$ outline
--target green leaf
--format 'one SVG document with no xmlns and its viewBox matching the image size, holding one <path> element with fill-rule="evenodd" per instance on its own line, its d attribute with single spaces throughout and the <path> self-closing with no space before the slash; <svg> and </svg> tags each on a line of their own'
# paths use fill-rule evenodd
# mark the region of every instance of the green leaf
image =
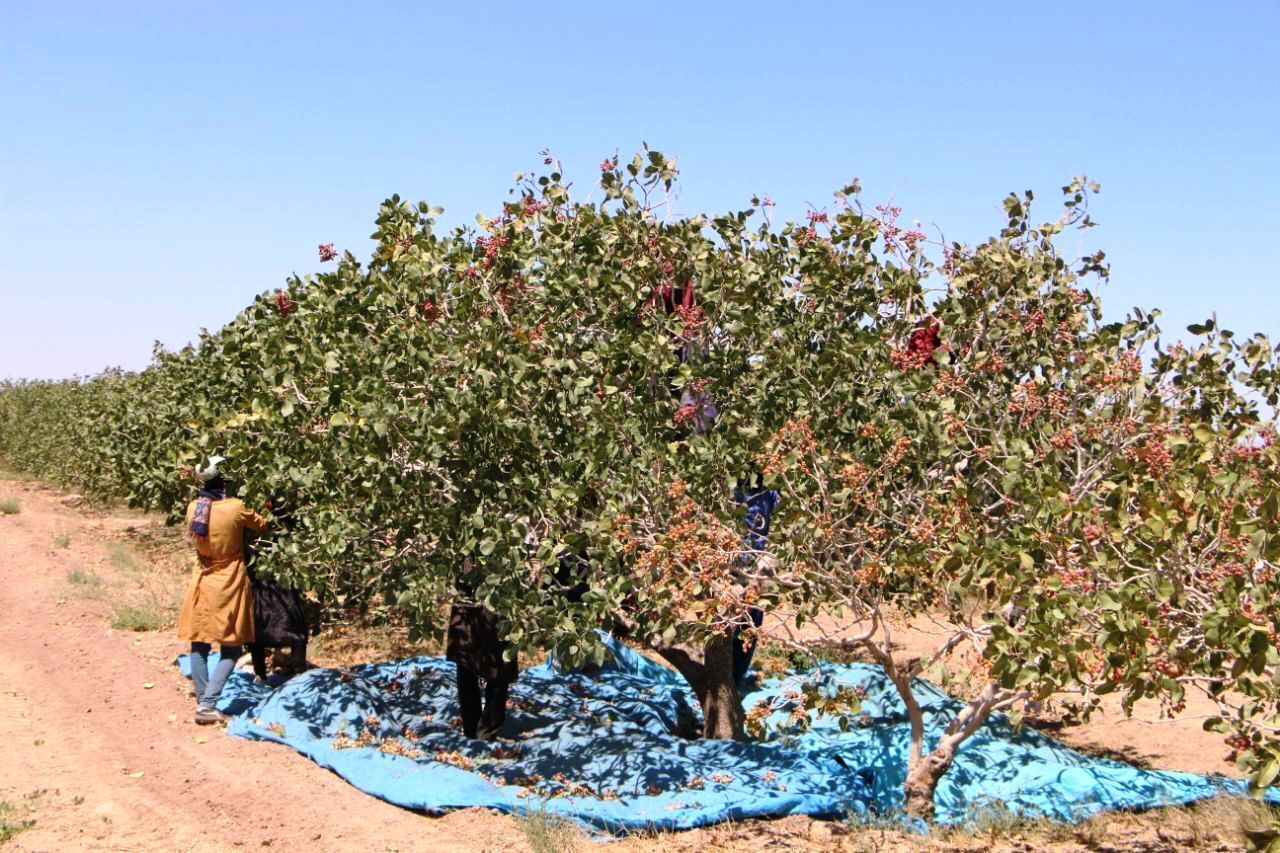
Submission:
<svg viewBox="0 0 1280 853">
<path fill-rule="evenodd" d="M 1280 772 L 1280 762 L 1277 758 L 1273 757 L 1265 763 L 1257 773 L 1252 782 L 1252 786 L 1257 790 L 1264 790 L 1270 787 L 1275 781 Z"/>
</svg>

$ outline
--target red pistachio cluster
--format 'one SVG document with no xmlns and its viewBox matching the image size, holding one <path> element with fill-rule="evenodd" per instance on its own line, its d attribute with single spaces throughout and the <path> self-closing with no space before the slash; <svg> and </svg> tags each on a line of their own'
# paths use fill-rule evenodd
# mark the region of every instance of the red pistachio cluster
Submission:
<svg viewBox="0 0 1280 853">
<path fill-rule="evenodd" d="M 943 259 L 942 270 L 946 275 L 950 276 L 955 274 L 958 268 L 957 259 L 957 251 L 952 247 L 946 245 L 943 249 Z"/>
<path fill-rule="evenodd" d="M 1224 742 L 1234 752 L 1224 760 L 1230 762 L 1234 762 L 1237 756 L 1236 753 L 1251 749 L 1253 744 L 1250 738 L 1244 735 L 1238 734 L 1224 738 Z"/>
<path fill-rule="evenodd" d="M 1071 428 L 1067 427 L 1054 434 L 1050 439 L 1050 443 L 1053 448 L 1057 450 L 1065 450 L 1075 445 L 1076 441 L 1076 437 L 1074 432 Z"/>
<path fill-rule="evenodd" d="M 1164 441 L 1156 438 L 1151 438 L 1145 442 L 1139 452 L 1139 456 L 1143 461 L 1152 477 L 1159 479 L 1165 475 L 1172 467 L 1172 454 Z"/>
<path fill-rule="evenodd" d="M 1088 374 L 1087 380 L 1091 387 L 1098 389 L 1112 390 L 1132 381 L 1140 375 L 1142 366 L 1140 356 L 1131 350 L 1127 350 L 1119 356 L 1116 362 L 1100 372 L 1094 371 Z"/>
<path fill-rule="evenodd" d="M 929 320 L 910 334 L 906 346 L 891 352 L 891 360 L 897 370 L 909 370 L 933 363 L 933 352 L 942 347 L 940 336 L 940 327 L 936 321 Z"/>
<path fill-rule="evenodd" d="M 791 419 L 770 438 L 768 449 L 761 454 L 758 461 L 766 477 L 788 469 L 786 454 L 793 450 L 801 460 L 811 454 L 818 445 L 811 426 L 811 419 L 806 416 Z"/>
<path fill-rule="evenodd" d="M 424 299 L 418 305 L 419 309 L 428 325 L 433 324 L 441 315 L 441 311 L 438 305 L 430 299 Z"/>
<path fill-rule="evenodd" d="M 694 421 L 697 415 L 697 406 L 693 404 L 686 404 L 678 409 L 673 416 L 673 423 L 677 426 L 683 426 Z"/>
<path fill-rule="evenodd" d="M 503 235 L 495 235 L 491 237 L 480 236 L 476 241 L 477 246 L 486 252 L 482 262 L 486 269 L 491 267 L 499 257 L 502 251 L 510 242 L 510 237 Z"/>
<path fill-rule="evenodd" d="M 878 205 L 874 208 L 880 217 L 878 227 L 886 243 L 889 244 L 896 239 L 901 230 L 895 223 L 897 218 L 901 213 L 901 207 L 886 205 Z"/>
<path fill-rule="evenodd" d="M 676 307 L 675 311 L 683 322 L 682 337 L 689 339 L 694 338 L 706 321 L 706 317 L 702 308 L 698 305 L 688 306 L 681 305 Z"/>
<path fill-rule="evenodd" d="M 926 239 L 926 235 L 921 231 L 917 229 L 911 229 L 901 233 L 900 238 L 901 241 L 908 251 L 913 251 L 918 243 Z"/>
<path fill-rule="evenodd" d="M 275 300 L 278 313 L 282 316 L 288 316 L 296 311 L 296 305 L 292 300 L 286 290 L 278 290 L 275 295 Z"/>
</svg>

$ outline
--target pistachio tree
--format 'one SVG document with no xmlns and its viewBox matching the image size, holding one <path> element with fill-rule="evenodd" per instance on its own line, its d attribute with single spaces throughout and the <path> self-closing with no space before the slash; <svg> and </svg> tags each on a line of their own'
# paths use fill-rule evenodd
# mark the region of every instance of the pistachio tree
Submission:
<svg viewBox="0 0 1280 853">
<path fill-rule="evenodd" d="M 965 246 L 905 225 L 894 206 L 864 207 L 856 182 L 798 222 L 773 223 L 767 197 L 734 214 L 682 216 L 675 211 L 676 163 L 647 149 L 629 161 L 605 159 L 592 189 L 576 190 L 551 155 L 473 226 L 441 231 L 436 207 L 392 197 L 379 208 L 370 261 L 320 245 L 322 270 L 259 297 L 228 325 L 178 352 L 160 352 L 148 370 L 65 383 L 13 383 L 0 390 L 0 459 L 62 482 L 180 514 L 191 488 L 182 471 L 214 452 L 230 457 L 241 493 L 287 500 L 296 521 L 263 555 L 258 569 L 332 603 L 395 606 L 421 631 L 434 626 L 442 603 L 465 593 L 498 613 L 512 653 L 554 646 L 567 661 L 604 658 L 596 632 L 621 626 L 681 669 L 702 701 L 706 736 L 744 738 L 746 714 L 732 676 L 733 645 L 757 638 L 753 608 L 793 614 L 774 639 L 806 648 L 813 636 L 789 630 L 814 623 L 881 664 L 904 700 L 913 733 L 904 801 L 910 813 L 928 814 L 934 788 L 963 742 L 992 714 L 1072 688 L 1086 712 L 1104 692 L 1161 699 L 1176 712 L 1187 689 L 1203 689 L 1223 704 L 1219 725 L 1262 785 L 1276 778 L 1275 452 L 1266 415 L 1276 398 L 1275 350 L 1261 336 L 1242 341 L 1206 325 L 1189 346 L 1165 346 L 1149 312 L 1105 323 L 1096 290 L 1108 271 L 1101 252 L 1072 258 L 1057 248 L 1064 233 L 1089 227 L 1087 180 L 1069 183 L 1060 215 L 1036 223 L 1030 193 L 1006 199 L 1006 224 L 987 242 Z M 911 681 L 962 644 L 982 659 L 971 700 L 929 740 Z M 948 625 L 933 654 L 910 661 L 895 652 L 894 631 L 920 613 Z M 743 493 L 766 488 L 780 494 L 767 542 L 745 535 Z"/>
</svg>

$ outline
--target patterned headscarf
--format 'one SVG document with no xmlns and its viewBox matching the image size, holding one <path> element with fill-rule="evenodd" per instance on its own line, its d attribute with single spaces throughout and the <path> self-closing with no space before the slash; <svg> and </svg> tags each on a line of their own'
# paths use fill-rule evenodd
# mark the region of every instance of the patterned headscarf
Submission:
<svg viewBox="0 0 1280 853">
<path fill-rule="evenodd" d="M 218 469 L 221 462 L 226 461 L 221 457 L 211 457 L 210 463 L 206 469 L 196 468 L 195 475 L 201 484 L 190 529 L 191 534 L 198 537 L 207 537 L 209 533 L 209 524 L 212 502 L 226 497 L 227 482 Z"/>
</svg>

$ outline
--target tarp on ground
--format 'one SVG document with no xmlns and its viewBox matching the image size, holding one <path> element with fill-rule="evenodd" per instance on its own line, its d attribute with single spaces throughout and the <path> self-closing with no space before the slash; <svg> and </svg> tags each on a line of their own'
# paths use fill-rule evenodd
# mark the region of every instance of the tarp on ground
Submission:
<svg viewBox="0 0 1280 853">
<path fill-rule="evenodd" d="M 610 640 L 615 661 L 592 673 L 560 672 L 552 662 L 525 670 L 513 687 L 504 737 L 492 744 L 466 738 L 460 733 L 453 664 L 438 658 L 420 658 L 341 669 L 313 669 L 274 688 L 256 683 L 247 672 L 234 673 L 218 707 L 235 717 L 227 727 L 231 735 L 286 744 L 370 794 L 401 806 L 433 813 L 470 806 L 517 813 L 542 809 L 608 832 L 683 829 L 727 820 L 804 814 L 822 818 L 891 813 L 901 807 L 909 732 L 902 702 L 880 668 L 863 664 L 825 665 L 822 671 L 842 686 L 861 687 L 865 694 L 858 723 L 843 732 L 834 720 L 819 718 L 808 731 L 780 742 L 759 743 L 689 740 L 676 735 L 699 717 L 697 702 L 677 674 Z M 1076 752 L 1033 730 L 1016 730 L 998 714 L 964 744 L 936 792 L 936 816 L 941 822 L 960 823 L 993 806 L 1075 822 L 1107 809 L 1137 809 L 1180 804 L 1222 793 L 1246 794 L 1241 781 L 1145 769 Z M 932 684 L 915 683 L 932 740 L 959 704 Z M 794 687 L 800 676 L 767 682 L 745 697 L 746 706 Z"/>
</svg>

